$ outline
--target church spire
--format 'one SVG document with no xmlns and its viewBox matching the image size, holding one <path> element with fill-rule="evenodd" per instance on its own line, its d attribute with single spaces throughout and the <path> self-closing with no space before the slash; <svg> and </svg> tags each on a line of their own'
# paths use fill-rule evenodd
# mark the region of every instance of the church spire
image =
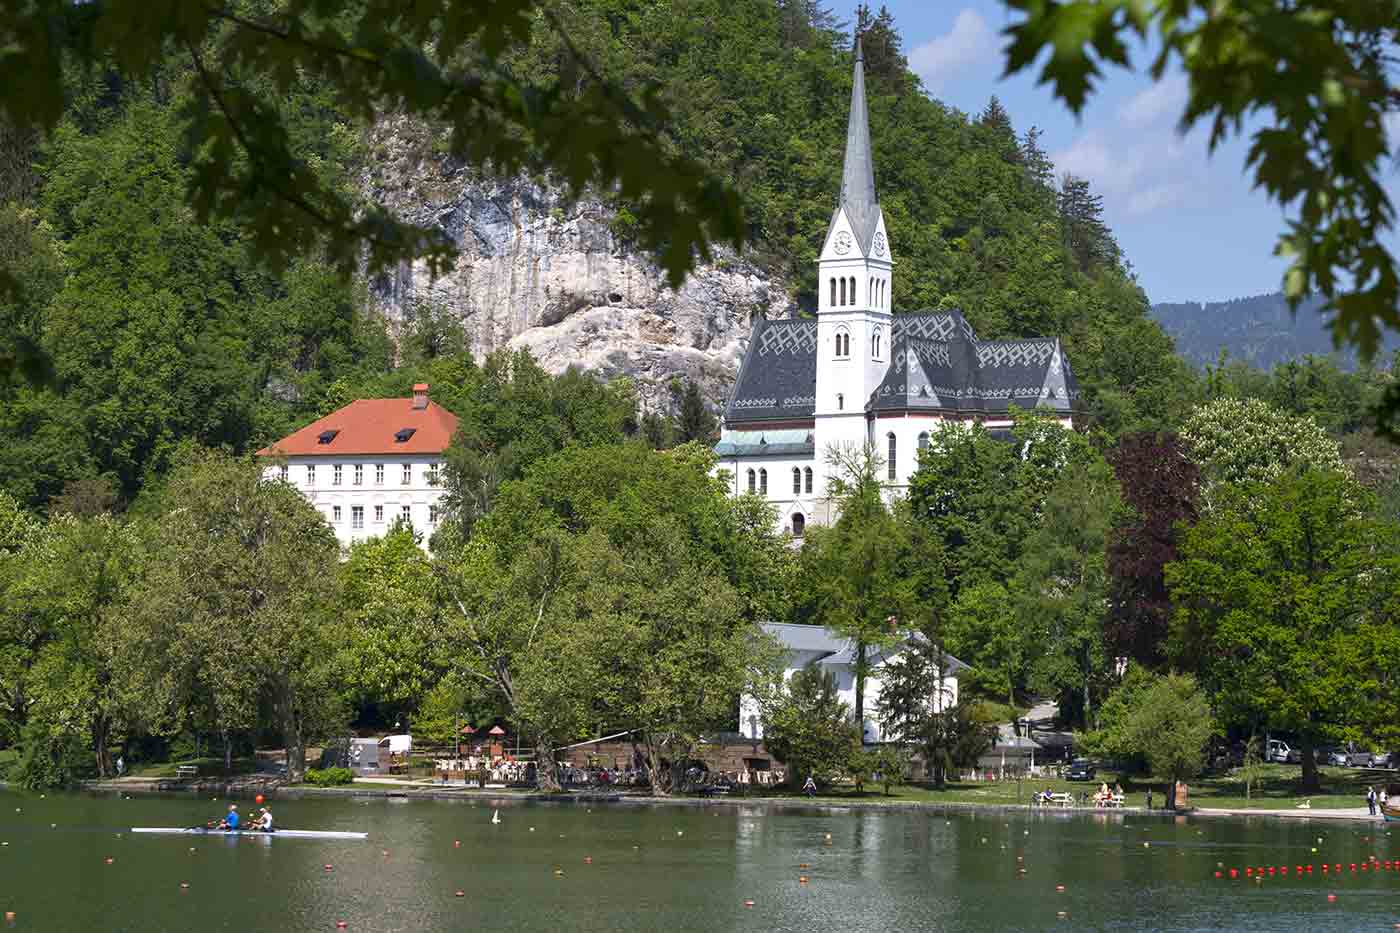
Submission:
<svg viewBox="0 0 1400 933">
<path fill-rule="evenodd" d="M 844 207 L 862 252 L 868 252 L 880 213 L 875 188 L 863 69 L 864 60 L 861 39 L 857 36 L 855 44 L 854 72 L 840 201 L 840 207 Z"/>
</svg>

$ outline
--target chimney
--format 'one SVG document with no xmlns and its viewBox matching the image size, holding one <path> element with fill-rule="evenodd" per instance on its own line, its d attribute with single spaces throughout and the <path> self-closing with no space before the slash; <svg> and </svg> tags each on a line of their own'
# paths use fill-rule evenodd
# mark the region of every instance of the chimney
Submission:
<svg viewBox="0 0 1400 933">
<path fill-rule="evenodd" d="M 429 385 L 425 383 L 418 383 L 413 386 L 413 401 L 412 408 L 415 410 L 422 410 L 427 408 L 429 401 Z"/>
</svg>

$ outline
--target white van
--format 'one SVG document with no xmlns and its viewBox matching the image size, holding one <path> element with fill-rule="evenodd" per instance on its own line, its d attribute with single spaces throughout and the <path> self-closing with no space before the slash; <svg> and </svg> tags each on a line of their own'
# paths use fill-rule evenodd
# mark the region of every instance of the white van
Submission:
<svg viewBox="0 0 1400 933">
<path fill-rule="evenodd" d="M 1287 743 L 1279 739 L 1269 739 L 1267 745 L 1265 759 L 1270 762 L 1283 763 L 1301 763 L 1301 752 L 1291 749 Z"/>
</svg>

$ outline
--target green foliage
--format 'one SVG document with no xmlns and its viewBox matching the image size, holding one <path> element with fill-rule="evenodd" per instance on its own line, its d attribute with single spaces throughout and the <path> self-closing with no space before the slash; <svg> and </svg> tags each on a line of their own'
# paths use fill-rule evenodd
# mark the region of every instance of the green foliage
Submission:
<svg viewBox="0 0 1400 933">
<path fill-rule="evenodd" d="M 1317 785 L 1312 749 L 1320 738 L 1353 739 L 1387 721 L 1391 707 L 1387 688 L 1400 639 L 1390 598 L 1397 567 L 1396 530 L 1367 516 L 1365 494 L 1340 473 L 1303 469 L 1285 473 L 1267 485 L 1224 487 L 1217 507 L 1184 536 L 1180 560 L 1168 566 L 1165 574 L 1176 606 L 1172 643 L 1174 659 L 1182 669 L 1198 671 L 1223 724 L 1288 730 L 1298 734 L 1303 748 L 1303 775 L 1306 785 Z"/>
<path fill-rule="evenodd" d="M 709 258 L 713 242 L 742 243 L 744 230 L 738 199 L 731 187 L 701 163 L 679 151 L 668 134 L 669 110 L 654 87 L 633 94 L 604 76 L 578 50 L 553 9 L 526 2 L 502 5 L 485 0 L 420 2 L 409 10 L 384 0 L 285 5 L 249 1 L 233 9 L 155 9 L 129 0 L 79 7 L 47 0 L 8 10 L 0 19 L 5 52 L 0 59 L 0 83 L 10 90 L 6 118 L 20 130 L 51 130 L 61 122 L 70 89 L 68 67 L 102 73 L 114 84 L 146 85 L 162 78 L 180 89 L 178 128 L 192 157 L 188 196 L 199 222 L 232 218 L 244 225 L 258 252 L 276 268 L 286 268 L 294 258 L 321 251 L 347 272 L 366 257 L 372 271 L 424 256 L 434 272 L 443 270 L 456 252 L 442 230 L 404 223 L 379 206 L 365 206 L 326 177 L 285 101 L 310 83 L 324 91 L 326 105 L 364 124 L 385 113 L 408 113 L 451 128 L 446 151 L 457 159 L 507 175 L 526 170 L 549 172 L 576 192 L 589 188 L 618 191 L 639 218 L 639 240 L 657 255 L 676 287 L 697 258 Z M 532 26 L 548 38 L 560 68 L 547 78 L 510 67 L 512 52 L 530 39 Z"/>
<path fill-rule="evenodd" d="M 838 696 L 834 675 L 826 674 L 816 667 L 809 667 L 795 672 L 786 682 L 759 696 L 765 745 L 773 756 L 787 765 L 787 780 L 791 786 L 800 786 L 809 775 L 819 783 L 828 784 L 849 768 L 853 753 L 861 749 L 859 730 L 851 718 L 851 711 Z"/>
<path fill-rule="evenodd" d="M 313 786 L 324 787 L 345 786 L 353 783 L 354 777 L 352 769 L 341 767 L 332 767 L 324 769 L 307 769 L 304 778 L 304 782 Z"/>
<path fill-rule="evenodd" d="M 1078 738 L 1076 744 L 1087 754 L 1126 763 L 1145 762 L 1149 774 L 1175 781 L 1193 777 L 1202 769 L 1207 743 L 1217 733 L 1209 701 L 1192 676 L 1178 674 L 1156 675 L 1131 666 L 1117 689 L 1107 698 L 1100 715 L 1100 728 Z"/>
<path fill-rule="evenodd" d="M 1157 50 L 1150 72 L 1158 80 L 1177 62 L 1188 76 L 1188 96 L 1180 119 L 1183 130 L 1205 120 L 1211 126 L 1211 148 L 1257 123 L 1247 159 L 1256 183 L 1288 211 L 1288 230 L 1280 236 L 1275 252 L 1291 261 L 1284 277 L 1284 295 L 1295 305 L 1313 291 L 1325 297 L 1337 343 L 1353 344 L 1369 359 L 1378 344 L 1381 328 L 1400 329 L 1400 276 L 1384 240 L 1396 217 L 1383 179 L 1390 152 L 1386 116 L 1397 108 L 1391 53 L 1400 31 L 1392 0 L 1245 0 L 1224 4 L 1208 0 L 1071 0 L 1063 3 L 1005 0 L 1024 17 L 1008 26 L 1007 73 L 1030 68 L 1050 49 L 1040 68 L 1040 80 L 1078 114 L 1106 65 L 1130 66 L 1129 38 L 1148 39 Z M 1382 418 L 1388 422 L 1400 406 L 1400 388 L 1388 391 Z"/>
<path fill-rule="evenodd" d="M 973 765 L 995 742 L 996 726 L 984 716 L 978 706 L 961 696 L 957 704 L 947 704 L 948 657 L 940 646 L 926 638 L 916 638 L 896 657 L 887 662 L 881 670 L 880 714 L 887 737 L 922 756 L 926 772 L 937 787 L 942 787 L 955 768 Z"/>
<path fill-rule="evenodd" d="M 69 733 L 55 733 L 36 719 L 26 727 L 21 740 L 21 755 L 11 768 L 8 778 L 26 790 L 44 790 L 67 786 L 82 778 L 89 776 L 93 771 L 90 755 L 79 736 Z"/>
</svg>

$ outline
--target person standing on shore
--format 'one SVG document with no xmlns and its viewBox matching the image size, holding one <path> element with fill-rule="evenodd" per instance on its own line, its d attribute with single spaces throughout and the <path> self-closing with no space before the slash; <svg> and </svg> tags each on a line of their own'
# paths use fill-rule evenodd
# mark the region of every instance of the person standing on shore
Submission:
<svg viewBox="0 0 1400 933">
<path fill-rule="evenodd" d="M 1146 793 L 1146 809 L 1150 811 L 1153 806 L 1153 792 L 1151 787 L 1149 786 Z"/>
<path fill-rule="evenodd" d="M 1368 786 L 1366 795 L 1369 814 L 1374 817 L 1377 812 L 1377 798 L 1374 786 Z"/>
<path fill-rule="evenodd" d="M 812 776 L 808 775 L 803 786 L 803 791 L 809 798 L 815 796 L 817 789 L 815 782 Z"/>
</svg>

